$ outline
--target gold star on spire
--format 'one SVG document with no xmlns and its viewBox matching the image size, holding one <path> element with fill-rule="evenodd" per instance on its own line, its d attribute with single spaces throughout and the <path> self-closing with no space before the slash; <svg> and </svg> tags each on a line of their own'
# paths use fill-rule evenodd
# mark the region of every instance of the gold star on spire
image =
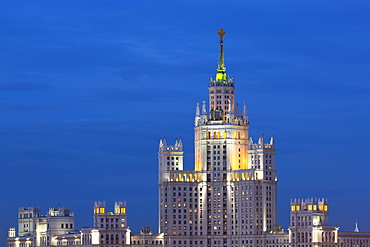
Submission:
<svg viewBox="0 0 370 247">
<path fill-rule="evenodd" d="M 226 33 L 222 28 L 218 31 L 218 36 L 220 37 L 221 41 L 222 39 Z"/>
</svg>

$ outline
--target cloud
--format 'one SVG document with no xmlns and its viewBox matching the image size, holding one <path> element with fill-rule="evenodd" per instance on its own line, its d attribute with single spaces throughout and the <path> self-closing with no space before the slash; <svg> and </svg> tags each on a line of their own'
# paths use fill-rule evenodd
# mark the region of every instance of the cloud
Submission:
<svg viewBox="0 0 370 247">
<path fill-rule="evenodd" d="M 11 81 L 9 82 L 0 82 L 0 90 L 5 91 L 31 91 L 38 90 L 49 89 L 54 88 L 51 86 L 46 84 L 40 83 L 29 82 L 21 81 Z"/>
</svg>

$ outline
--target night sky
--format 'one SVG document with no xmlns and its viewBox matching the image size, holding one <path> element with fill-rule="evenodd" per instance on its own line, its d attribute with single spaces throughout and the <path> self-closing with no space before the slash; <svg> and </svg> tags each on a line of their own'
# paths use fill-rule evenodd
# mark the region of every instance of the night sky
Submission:
<svg viewBox="0 0 370 247">
<path fill-rule="evenodd" d="M 173 144 L 176 137 L 183 137 L 185 152 L 185 169 L 193 169 L 193 123 L 196 103 L 208 99 L 208 81 L 216 73 L 219 48 L 217 32 L 221 27 L 227 32 L 224 40 L 226 72 L 235 79 L 237 102 L 247 101 L 250 123 L 250 133 L 255 141 L 263 132 L 267 138 L 274 134 L 277 152 L 279 223 L 286 229 L 289 223 L 289 202 L 291 198 L 329 198 L 330 224 L 341 226 L 341 230 L 353 231 L 356 218 L 361 231 L 370 231 L 369 209 L 370 205 L 370 131 L 370 61 L 370 1 L 320 1 L 274 1 L 259 0 L 237 1 L 110 1 L 12 1 L 1 1 L 0 16 L 0 150 L 1 182 L 0 246 L 4 246 L 8 227 L 16 226 L 18 206 L 40 206 L 44 213 L 51 207 L 70 207 L 75 213 L 77 227 L 92 226 L 93 201 L 106 201 L 109 210 L 113 210 L 113 201 L 126 201 L 128 208 L 128 224 L 135 233 L 148 224 L 157 232 L 157 157 L 159 138 L 165 135 L 169 144 Z"/>
</svg>

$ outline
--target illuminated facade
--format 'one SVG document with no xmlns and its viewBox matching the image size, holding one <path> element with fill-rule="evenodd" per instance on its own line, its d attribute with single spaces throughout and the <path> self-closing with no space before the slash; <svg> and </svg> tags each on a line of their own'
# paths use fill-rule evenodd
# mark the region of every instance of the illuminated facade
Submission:
<svg viewBox="0 0 370 247">
<path fill-rule="evenodd" d="M 224 31 L 220 29 L 220 56 L 215 78 L 211 78 L 209 84 L 209 104 L 208 111 L 204 100 L 201 105 L 197 104 L 194 124 L 195 144 L 195 153 L 194 170 L 185 171 L 183 165 L 183 142 L 178 138 L 173 146 L 168 145 L 165 138 L 160 140 L 158 157 L 159 167 L 159 233 L 154 233 L 146 226 L 138 233 L 132 233 L 127 224 L 126 202 L 115 202 L 113 212 L 107 211 L 105 202 L 94 202 L 94 222 L 92 228 L 83 228 L 79 231 L 74 230 L 74 216 L 68 208 L 50 208 L 46 215 L 42 215 L 38 207 L 21 207 L 18 212 L 18 231 L 13 227 L 8 231 L 7 247 L 38 247 L 55 246 L 86 247 L 122 247 L 126 246 L 141 247 L 290 247 L 370 247 L 370 233 L 360 232 L 357 225 L 354 232 L 339 232 L 339 226 L 329 225 L 328 219 L 329 212 L 327 200 L 319 199 L 292 200 L 290 204 L 290 225 L 288 231 L 284 231 L 277 223 L 277 173 L 275 167 L 275 153 L 273 136 L 266 143 L 263 134 L 255 143 L 249 135 L 249 122 L 245 100 L 241 110 L 235 102 L 235 94 L 234 80 L 227 75 L 224 60 L 224 50 L 223 43 Z"/>
<path fill-rule="evenodd" d="M 168 145 L 165 138 L 160 140 L 158 157 L 159 163 L 159 231 L 164 234 L 164 245 L 174 247 L 219 247 L 223 246 L 240 247 L 299 247 L 370 246 L 370 234 L 356 232 L 339 232 L 339 227 L 328 225 L 328 204 L 326 200 L 295 200 L 291 202 L 291 222 L 288 233 L 281 229 L 277 222 L 277 173 L 275 167 L 275 153 L 273 136 L 266 143 L 263 134 L 255 144 L 249 136 L 249 122 L 245 100 L 241 111 L 235 101 L 234 79 L 227 75 L 224 60 L 223 38 L 226 32 L 219 30 L 220 50 L 219 61 L 215 78 L 211 78 L 209 84 L 209 106 L 207 111 L 206 101 L 197 104 L 194 125 L 194 139 L 195 153 L 194 170 L 189 171 L 183 170 L 183 148 L 181 139 L 177 139 L 174 146 Z"/>
<path fill-rule="evenodd" d="M 197 104 L 194 124 L 195 136 L 195 162 L 193 171 L 183 171 L 183 154 L 181 140 L 177 140 L 174 146 L 168 146 L 165 139 L 160 139 L 159 152 L 159 208 L 160 212 L 159 225 L 160 232 L 165 234 L 165 246 L 241 246 L 262 240 L 266 234 L 276 230 L 277 226 L 277 198 L 276 194 L 277 186 L 277 176 L 275 166 L 275 154 L 273 137 L 266 144 L 262 135 L 255 144 L 248 134 L 249 124 L 245 100 L 241 112 L 235 102 L 235 94 L 234 80 L 227 75 L 224 63 L 223 38 L 225 32 L 220 29 L 220 53 L 218 66 L 215 78 L 211 78 L 209 84 L 209 108 L 207 112 L 205 100 L 201 106 Z"/>
<path fill-rule="evenodd" d="M 69 234 L 73 238 L 68 240 L 70 245 L 81 245 L 80 238 L 76 236 L 80 233 L 74 229 L 74 215 L 69 208 L 49 208 L 47 215 L 41 215 L 40 207 L 20 207 L 18 213 L 18 234 L 17 236 L 15 228 L 10 228 L 8 235 L 8 247 L 54 246 L 58 245 L 58 240 L 57 236 Z"/>
<path fill-rule="evenodd" d="M 93 245 L 98 245 L 102 247 L 106 247 L 114 245 L 118 245 L 122 246 L 129 245 L 130 241 L 130 230 L 127 226 L 126 203 L 120 202 L 115 202 L 114 207 L 114 211 L 112 212 L 107 211 L 105 202 L 98 201 L 94 205 L 94 228 L 83 228 L 81 232 L 82 245 L 86 247 Z"/>
<path fill-rule="evenodd" d="M 370 232 L 359 232 L 357 222 L 354 232 L 340 232 L 338 226 L 333 225 L 329 225 L 329 213 L 327 200 L 323 199 L 315 199 L 312 198 L 304 200 L 292 200 L 291 203 L 290 219 L 289 234 L 289 242 L 291 247 L 321 247 L 319 246 L 328 247 L 370 247 Z"/>
<path fill-rule="evenodd" d="M 121 202 L 115 203 L 113 212 L 107 212 L 105 202 L 94 202 L 94 226 L 90 228 L 83 228 L 79 231 L 73 229 L 74 220 L 73 215 L 68 208 L 50 208 L 47 215 L 41 215 L 38 207 L 20 208 L 18 223 L 18 234 L 15 228 L 10 228 L 8 234 L 7 247 L 30 247 L 57 246 L 80 247 L 122 247 L 126 246 L 139 247 L 153 247 L 176 246 L 169 243 L 168 235 L 161 233 L 153 233 L 149 227 L 143 227 L 139 233 L 132 233 L 127 224 L 126 204 Z M 323 199 L 314 199 L 298 200 L 291 200 L 290 226 L 287 232 L 280 229 L 276 231 L 255 236 L 251 236 L 243 241 L 243 235 L 236 241 L 234 236 L 230 246 L 226 244 L 222 246 L 255 247 L 370 247 L 370 232 L 359 232 L 357 222 L 354 232 L 339 232 L 339 226 L 328 225 L 328 202 Z M 178 239 L 172 238 L 180 246 L 194 246 L 198 245 L 207 246 L 218 246 L 218 237 L 210 236 L 201 235 L 191 235 L 185 241 L 181 234 Z"/>
<path fill-rule="evenodd" d="M 131 230 L 127 225 L 126 203 L 120 202 L 115 202 L 113 212 L 107 211 L 105 202 L 94 202 L 94 222 L 93 227 L 89 228 L 85 227 L 78 231 L 74 230 L 74 217 L 68 208 L 50 208 L 47 215 L 41 215 L 39 207 L 20 208 L 18 215 L 18 234 L 13 227 L 9 229 L 7 243 L 7 247 L 35 247 L 58 246 L 83 247 L 116 247 L 131 246 L 140 247 L 144 246 L 157 247 L 163 247 L 163 234 L 153 233 L 147 227 L 137 234 L 131 234 Z"/>
<path fill-rule="evenodd" d="M 289 234 L 289 242 L 294 246 L 298 245 L 303 246 L 313 245 L 314 246 L 325 245 L 329 247 L 338 242 L 338 233 L 339 227 L 335 226 L 330 226 L 328 222 L 328 218 L 329 214 L 328 209 L 328 204 L 326 200 L 322 199 L 317 200 L 311 199 L 307 199 L 305 200 L 297 200 L 291 201 L 290 221 Z"/>
</svg>

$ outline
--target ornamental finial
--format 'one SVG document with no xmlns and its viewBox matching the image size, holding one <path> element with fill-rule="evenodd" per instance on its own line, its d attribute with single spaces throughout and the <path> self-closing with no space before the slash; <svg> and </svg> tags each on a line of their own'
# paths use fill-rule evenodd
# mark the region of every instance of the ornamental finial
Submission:
<svg viewBox="0 0 370 247">
<path fill-rule="evenodd" d="M 220 37 L 221 41 L 222 39 L 226 33 L 222 28 L 218 31 L 218 36 Z"/>
</svg>

